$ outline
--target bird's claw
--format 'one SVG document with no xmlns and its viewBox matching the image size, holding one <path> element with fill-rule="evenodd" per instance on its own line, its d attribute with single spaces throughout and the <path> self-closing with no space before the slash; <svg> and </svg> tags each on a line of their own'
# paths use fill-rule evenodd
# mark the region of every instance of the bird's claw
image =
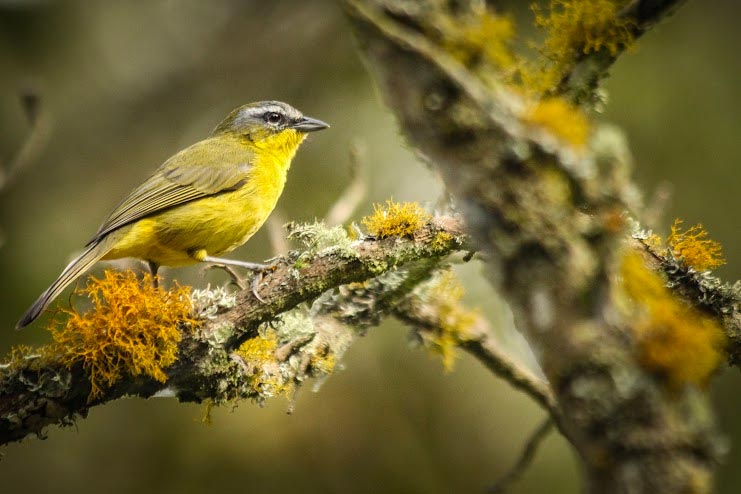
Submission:
<svg viewBox="0 0 741 494">
<path fill-rule="evenodd" d="M 254 276 L 251 285 L 251 291 L 255 298 L 263 304 L 268 303 L 260 296 L 258 291 L 263 277 L 262 271 L 254 272 Z"/>
<path fill-rule="evenodd" d="M 274 272 L 279 266 L 282 260 L 278 260 L 266 265 L 263 269 L 253 271 L 254 275 L 251 285 L 251 291 L 255 298 L 263 304 L 268 302 L 259 295 L 259 289 L 262 283 L 263 277 L 266 272 Z"/>
</svg>

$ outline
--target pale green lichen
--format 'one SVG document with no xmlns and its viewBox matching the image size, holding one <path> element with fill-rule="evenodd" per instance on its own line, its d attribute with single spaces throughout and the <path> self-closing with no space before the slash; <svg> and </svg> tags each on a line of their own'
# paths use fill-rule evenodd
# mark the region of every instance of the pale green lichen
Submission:
<svg viewBox="0 0 741 494">
<path fill-rule="evenodd" d="M 297 240 L 312 253 L 315 253 L 327 249 L 339 250 L 339 251 L 354 255 L 353 242 L 349 237 L 347 231 L 343 226 L 339 225 L 332 227 L 327 227 L 323 222 L 301 223 L 300 224 L 292 223 L 288 225 L 289 234 L 287 238 Z"/>
<path fill-rule="evenodd" d="M 223 286 L 213 288 L 209 285 L 203 289 L 194 289 L 191 293 L 191 299 L 193 306 L 193 312 L 196 317 L 200 319 L 214 319 L 219 312 L 233 308 L 236 304 L 236 293 L 229 290 Z"/>
<path fill-rule="evenodd" d="M 342 258 L 348 259 L 357 257 L 353 241 L 344 227 L 340 225 L 332 227 L 328 227 L 321 222 L 311 223 L 290 223 L 286 226 L 289 231 L 288 238 L 299 241 L 306 249 L 294 260 L 292 268 L 296 270 L 300 270 L 308 265 L 310 259 L 320 252 L 337 255 Z"/>
<path fill-rule="evenodd" d="M 378 306 L 385 303 L 389 293 L 398 293 L 404 284 L 408 283 L 409 270 L 401 269 L 386 272 L 376 277 L 360 282 L 346 284 L 325 293 L 315 301 L 312 307 L 312 315 L 328 314 L 342 322 L 358 329 L 361 334 L 369 327 L 377 325 L 380 321 L 380 316 L 383 312 Z"/>
<path fill-rule="evenodd" d="M 229 322 L 223 322 L 219 324 L 213 324 L 208 327 L 208 331 L 201 331 L 204 340 L 213 348 L 220 348 L 235 335 L 235 326 Z"/>
<path fill-rule="evenodd" d="M 316 332 L 314 326 L 312 318 L 303 309 L 296 309 L 283 314 L 280 319 L 280 323 L 276 327 L 276 334 L 280 343 L 283 344 L 292 341 L 300 340 L 313 337 Z"/>
</svg>

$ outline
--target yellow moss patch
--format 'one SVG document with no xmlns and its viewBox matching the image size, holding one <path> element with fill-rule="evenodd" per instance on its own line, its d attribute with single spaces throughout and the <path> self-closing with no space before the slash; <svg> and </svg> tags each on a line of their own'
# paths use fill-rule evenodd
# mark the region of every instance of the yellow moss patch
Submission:
<svg viewBox="0 0 741 494">
<path fill-rule="evenodd" d="M 722 254 L 722 246 L 718 242 L 708 238 L 708 234 L 700 224 L 690 227 L 687 231 L 682 231 L 682 220 L 676 218 L 671 228 L 671 232 L 667 239 L 667 243 L 674 257 L 683 260 L 685 264 L 699 271 L 711 270 L 722 265 L 726 262 Z"/>
<path fill-rule="evenodd" d="M 292 389 L 292 385 L 283 379 L 275 353 L 278 348 L 278 338 L 273 330 L 267 329 L 256 337 L 248 339 L 234 352 L 241 357 L 246 367 L 250 386 L 254 392 L 264 397 L 274 396 L 280 394 L 286 394 Z"/>
<path fill-rule="evenodd" d="M 529 106 L 522 117 L 523 121 L 531 125 L 543 128 L 558 138 L 567 142 L 575 148 L 583 148 L 589 136 L 590 127 L 587 118 L 582 111 L 570 104 L 562 98 L 550 97 L 539 101 Z"/>
<path fill-rule="evenodd" d="M 378 204 L 374 204 L 374 213 L 362 219 L 362 223 L 368 230 L 371 235 L 381 239 L 391 237 L 413 237 L 414 233 L 420 229 L 431 219 L 431 215 L 424 210 L 417 202 L 411 202 L 397 203 L 387 199 L 385 207 Z"/>
<path fill-rule="evenodd" d="M 640 255 L 636 253 L 628 253 L 623 259 L 620 267 L 621 287 L 629 302 L 630 313 L 626 316 L 634 321 L 632 325 L 636 338 L 639 362 L 646 368 L 666 378 L 669 385 L 675 388 L 686 384 L 705 385 L 711 375 L 724 359 L 723 350 L 725 343 L 725 335 L 717 322 L 674 296 L 665 285 L 663 278 L 646 267 Z"/>
<path fill-rule="evenodd" d="M 452 271 L 444 271 L 426 292 L 426 299 L 429 304 L 437 308 L 437 315 L 439 323 L 435 333 L 431 338 L 425 338 L 424 342 L 429 351 L 440 356 L 445 371 L 449 372 L 453 370 L 456 358 L 455 348 L 461 342 L 469 338 L 469 331 L 478 317 L 478 311 L 467 309 L 461 302 L 466 290 Z"/>
<path fill-rule="evenodd" d="M 192 307 L 189 287 L 176 286 L 168 291 L 152 286 L 152 277 L 146 274 L 140 282 L 134 272 L 117 272 L 108 270 L 101 279 L 91 277 L 85 287 L 74 292 L 86 296 L 93 302 L 93 309 L 81 314 L 76 309 L 62 310 L 68 317 L 65 322 L 52 324 L 53 348 L 61 363 L 70 368 L 80 363 L 89 375 L 92 387 L 89 399 L 94 399 L 125 375 L 134 376 L 145 375 L 164 383 L 167 378 L 163 370 L 177 360 L 178 345 L 181 340 L 181 327 L 188 325 L 195 328 L 200 322 L 191 315 Z"/>
</svg>

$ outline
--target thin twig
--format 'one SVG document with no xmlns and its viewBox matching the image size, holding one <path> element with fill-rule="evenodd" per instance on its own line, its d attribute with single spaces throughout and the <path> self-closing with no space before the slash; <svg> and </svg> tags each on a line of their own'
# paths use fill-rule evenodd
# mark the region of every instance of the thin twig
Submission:
<svg viewBox="0 0 741 494">
<path fill-rule="evenodd" d="M 546 381 L 536 375 L 502 349 L 495 337 L 487 321 L 479 315 L 474 323 L 466 332 L 466 337 L 458 342 L 460 348 L 466 351 L 476 358 L 497 376 L 503 379 L 518 390 L 523 392 L 534 400 L 553 416 L 557 416 L 557 405 L 552 391 Z M 439 331 L 441 320 L 438 307 L 425 303 L 417 297 L 410 296 L 405 303 L 395 307 L 394 314 L 398 319 L 410 325 L 420 332 Z"/>
<path fill-rule="evenodd" d="M 546 417 L 541 423 L 532 433 L 517 461 L 509 471 L 491 486 L 486 491 L 492 494 L 505 492 L 514 483 L 519 480 L 528 467 L 531 465 L 538 448 L 542 442 L 552 430 L 554 423 L 551 417 Z"/>
<path fill-rule="evenodd" d="M 649 229 L 657 229 L 671 201 L 674 189 L 673 184 L 667 181 L 661 181 L 656 187 L 643 213 L 643 222 Z"/>
<path fill-rule="evenodd" d="M 551 414 L 557 414 L 557 404 L 553 393 L 547 381 L 535 374 L 522 364 L 511 357 L 502 349 L 485 320 L 480 317 L 469 331 L 470 338 L 461 342 L 460 347 L 475 357 L 490 370 L 517 389 L 522 391 L 533 399 Z"/>
<path fill-rule="evenodd" d="M 35 160 L 43 149 L 49 137 L 50 123 L 48 118 L 41 105 L 41 98 L 40 93 L 36 88 L 30 87 L 21 91 L 19 98 L 26 118 L 30 126 L 23 142 L 14 156 L 4 167 L 0 161 L 0 193 L 15 181 L 22 170 Z"/>
<path fill-rule="evenodd" d="M 351 143 L 349 152 L 350 172 L 351 182 L 340 197 L 336 201 L 325 216 L 324 221 L 328 226 L 333 226 L 345 223 L 351 216 L 365 197 L 367 190 L 367 183 L 364 172 L 365 168 L 365 148 L 363 144 L 357 140 Z"/>
</svg>

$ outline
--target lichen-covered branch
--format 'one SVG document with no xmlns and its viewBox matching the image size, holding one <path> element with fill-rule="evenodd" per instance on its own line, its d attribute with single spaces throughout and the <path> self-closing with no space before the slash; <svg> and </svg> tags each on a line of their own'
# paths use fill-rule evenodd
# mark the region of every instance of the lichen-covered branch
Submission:
<svg viewBox="0 0 741 494">
<path fill-rule="evenodd" d="M 616 10 L 615 23 L 629 35 L 628 41 L 615 44 L 588 51 L 580 50 L 574 50 L 575 56 L 560 67 L 560 80 L 552 94 L 564 94 L 575 102 L 588 103 L 595 98 L 597 88 L 600 82 L 607 74 L 609 69 L 623 52 L 632 46 L 633 42 L 647 32 L 660 21 L 672 13 L 685 0 L 631 0 L 622 8 L 618 10 L 620 2 L 608 1 L 596 1 L 597 8 L 613 5 Z"/>
<path fill-rule="evenodd" d="M 475 357 L 492 372 L 529 396 L 557 419 L 558 410 L 554 395 L 547 382 L 507 354 L 495 338 L 485 319 L 476 313 L 464 331 L 455 333 L 456 345 Z M 423 340 L 439 338 L 439 332 L 450 314 L 441 314 L 441 305 L 427 302 L 417 296 L 410 296 L 401 303 L 395 306 L 392 313 L 398 319 L 411 326 Z"/>
<path fill-rule="evenodd" d="M 670 287 L 675 292 L 687 302 L 702 311 L 720 320 L 727 340 L 726 350 L 729 364 L 741 368 L 741 281 L 736 281 L 733 285 L 723 282 L 708 271 L 694 269 L 674 257 L 669 249 L 662 249 L 653 244 L 649 235 L 638 231 L 632 238 L 631 247 L 643 253 L 645 262 L 655 270 L 663 273 L 667 279 Z"/>
<path fill-rule="evenodd" d="M 258 289 L 265 302 L 257 300 L 249 289 L 231 294 L 223 289 L 194 291 L 191 297 L 195 314 L 175 332 L 178 338 L 177 348 L 150 355 L 153 347 L 162 346 L 164 314 L 148 312 L 140 306 L 152 305 L 164 313 L 173 295 L 148 287 L 137 293 L 130 308 L 123 306 L 122 315 L 100 306 L 94 316 L 73 314 L 71 331 L 55 330 L 57 344 L 38 349 L 16 348 L 9 362 L 0 368 L 0 444 L 19 440 L 30 434 L 41 434 L 48 424 L 64 425 L 96 406 L 123 396 L 173 396 L 182 401 L 221 403 L 247 398 L 259 400 L 290 391 L 303 380 L 327 375 L 357 333 L 353 329 L 376 324 L 392 304 L 424 280 L 450 254 L 466 248 L 468 240 L 458 219 L 448 216 L 423 220 L 400 236 L 367 237 L 352 242 L 342 227 L 327 229 L 320 225 L 296 226 L 293 231 L 309 248 L 279 259 L 273 272 L 266 275 Z M 126 294 L 124 304 L 133 299 L 129 292 L 140 290 L 134 276 L 100 281 L 91 289 Z M 106 339 L 100 344 L 78 341 L 87 333 Z M 132 311 L 136 311 L 136 337 L 127 326 Z M 160 365 L 164 359 L 174 357 L 173 350 L 178 354 L 172 365 Z M 145 343 L 138 351 L 133 340 L 143 339 Z M 106 332 L 90 325 L 107 325 Z M 151 297 L 162 297 L 160 302 L 150 303 Z M 116 344 L 122 348 L 118 353 L 112 353 Z"/>
<path fill-rule="evenodd" d="M 634 2 L 621 13 L 612 0 L 552 2 L 551 7 L 564 8 L 538 21 L 552 33 L 543 47 L 548 69 L 542 72 L 520 70 L 515 55 L 505 51 L 511 31 L 496 11 L 482 10 L 479 2 L 410 1 L 346 0 L 347 10 L 368 66 L 407 139 L 440 172 L 465 217 L 474 241 L 486 258 L 489 278 L 511 306 L 517 325 L 532 346 L 554 394 L 560 430 L 582 458 L 589 493 L 710 492 L 720 447 L 709 401 L 701 387 L 721 360 L 718 322 L 696 314 L 685 305 L 672 302 L 662 280 L 626 253 L 627 213 L 640 210 L 637 191 L 630 179 L 630 159 L 623 139 L 615 129 L 590 123 L 587 111 L 597 96 L 595 82 L 625 47 L 678 2 Z M 578 64 L 596 57 L 602 61 L 584 85 L 556 76 L 575 72 Z M 689 338 L 704 349 L 690 372 L 682 367 L 692 347 Z M 557 97 L 572 90 L 579 91 L 566 99 Z M 627 16 L 633 16 L 636 28 L 629 28 Z M 523 75 L 521 82 L 512 77 L 513 70 Z M 666 327 L 682 329 L 679 333 L 666 332 Z M 595 10 L 596 18 L 584 15 Z"/>
</svg>

